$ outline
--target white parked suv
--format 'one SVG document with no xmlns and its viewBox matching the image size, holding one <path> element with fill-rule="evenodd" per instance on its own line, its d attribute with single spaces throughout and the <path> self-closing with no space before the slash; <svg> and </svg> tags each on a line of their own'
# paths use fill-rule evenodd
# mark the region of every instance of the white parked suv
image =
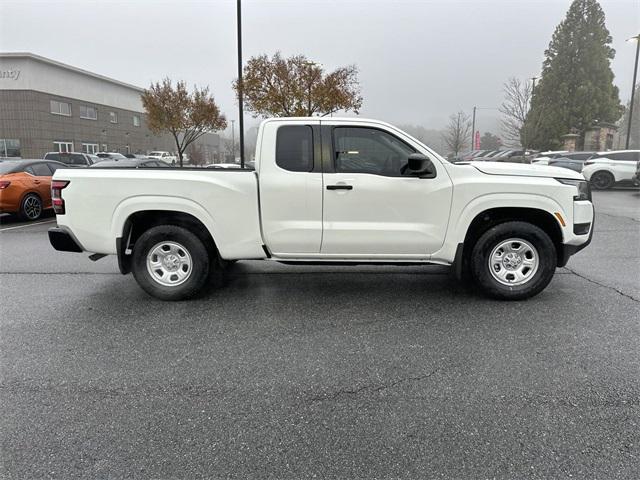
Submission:
<svg viewBox="0 0 640 480">
<path fill-rule="evenodd" d="M 599 152 L 597 156 L 586 161 L 582 173 L 586 180 L 590 182 L 594 188 L 602 190 L 610 188 L 619 182 L 627 181 L 631 182 L 635 174 L 637 162 L 640 161 L 640 150 L 621 150 L 619 151 Z"/>
<path fill-rule="evenodd" d="M 177 161 L 177 157 L 169 152 L 165 151 L 151 151 L 147 156 L 154 159 L 163 161 L 173 166 Z"/>
<path fill-rule="evenodd" d="M 52 193 L 58 226 L 49 230 L 50 241 L 57 250 L 117 255 L 121 273 L 132 272 L 140 286 L 152 296 L 166 300 L 179 300 L 199 294 L 210 275 L 236 259 L 256 259 L 292 264 L 434 264 L 451 266 L 457 277 L 471 277 L 485 294 L 502 299 L 524 299 L 540 293 L 552 279 L 557 266 L 564 266 L 571 255 L 589 245 L 593 231 L 594 212 L 588 184 L 580 174 L 569 169 L 494 162 L 449 163 L 421 142 L 387 123 L 357 118 L 276 118 L 263 121 L 258 132 L 254 170 L 232 168 L 98 169 L 57 170 L 53 178 Z"/>
</svg>

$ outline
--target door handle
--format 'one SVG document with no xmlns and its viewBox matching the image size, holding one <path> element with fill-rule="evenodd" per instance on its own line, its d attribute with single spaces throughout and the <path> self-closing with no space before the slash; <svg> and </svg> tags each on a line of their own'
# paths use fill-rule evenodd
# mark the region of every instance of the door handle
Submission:
<svg viewBox="0 0 640 480">
<path fill-rule="evenodd" d="M 337 185 L 327 185 L 327 190 L 352 190 L 353 188 L 353 186 L 351 185 L 339 184 Z"/>
</svg>

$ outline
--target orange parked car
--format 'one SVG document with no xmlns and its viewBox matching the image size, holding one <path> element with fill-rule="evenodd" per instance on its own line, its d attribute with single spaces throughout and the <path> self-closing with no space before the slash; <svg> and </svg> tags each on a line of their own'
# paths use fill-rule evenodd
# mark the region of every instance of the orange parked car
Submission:
<svg viewBox="0 0 640 480">
<path fill-rule="evenodd" d="M 8 213 L 19 214 L 24 220 L 36 220 L 41 217 L 44 210 L 52 208 L 51 191 L 51 177 L 56 169 L 66 167 L 62 163 L 54 161 L 32 160 L 8 160 L 0 163 L 0 213 Z"/>
</svg>

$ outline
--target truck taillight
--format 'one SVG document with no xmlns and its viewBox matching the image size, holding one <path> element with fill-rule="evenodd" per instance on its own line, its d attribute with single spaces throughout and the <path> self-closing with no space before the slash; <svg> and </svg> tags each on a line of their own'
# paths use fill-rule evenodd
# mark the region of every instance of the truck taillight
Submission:
<svg viewBox="0 0 640 480">
<path fill-rule="evenodd" d="M 11 183 L 10 181 L 0 181 L 0 190 L 6 189 Z"/>
<path fill-rule="evenodd" d="M 62 197 L 61 191 L 69 185 L 70 181 L 53 180 L 51 184 L 51 192 L 52 202 L 53 208 L 55 213 L 60 215 L 65 214 L 65 205 L 64 201 Z"/>
</svg>

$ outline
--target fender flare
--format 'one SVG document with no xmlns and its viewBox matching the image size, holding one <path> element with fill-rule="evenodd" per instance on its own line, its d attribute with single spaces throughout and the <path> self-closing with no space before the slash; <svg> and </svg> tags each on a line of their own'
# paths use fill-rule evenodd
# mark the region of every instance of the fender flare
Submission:
<svg viewBox="0 0 640 480">
<path fill-rule="evenodd" d="M 111 232 L 112 238 L 122 238 L 124 234 L 125 225 L 127 221 L 133 214 L 144 211 L 156 211 L 161 210 L 187 214 L 191 215 L 201 222 L 205 227 L 218 246 L 219 239 L 224 245 L 224 234 L 218 227 L 214 219 L 206 209 L 195 201 L 180 197 L 168 196 L 140 195 L 126 198 L 117 205 L 112 215 Z"/>
<path fill-rule="evenodd" d="M 456 256 L 460 257 L 467 234 L 472 223 L 479 215 L 489 210 L 504 208 L 520 208 L 541 211 L 551 215 L 557 223 L 561 233 L 563 242 L 566 237 L 566 229 L 571 227 L 571 220 L 574 212 L 567 213 L 555 199 L 541 194 L 515 193 L 488 193 L 474 198 L 461 208 L 453 206 L 449 222 L 449 226 L 443 247 L 432 255 L 432 259 L 456 264 Z M 567 225 L 563 228 L 554 213 L 561 213 Z"/>
<path fill-rule="evenodd" d="M 558 221 L 555 215 L 556 212 L 560 213 L 566 221 L 573 217 L 573 213 L 566 212 L 560 204 L 554 199 L 550 197 L 538 194 L 518 193 L 489 193 L 475 198 L 466 205 L 457 217 L 450 241 L 455 245 L 464 241 L 468 230 L 472 222 L 479 215 L 488 210 L 507 207 L 512 208 L 521 208 L 532 209 L 546 212 Z M 564 237 L 564 227 L 558 222 Z"/>
</svg>

